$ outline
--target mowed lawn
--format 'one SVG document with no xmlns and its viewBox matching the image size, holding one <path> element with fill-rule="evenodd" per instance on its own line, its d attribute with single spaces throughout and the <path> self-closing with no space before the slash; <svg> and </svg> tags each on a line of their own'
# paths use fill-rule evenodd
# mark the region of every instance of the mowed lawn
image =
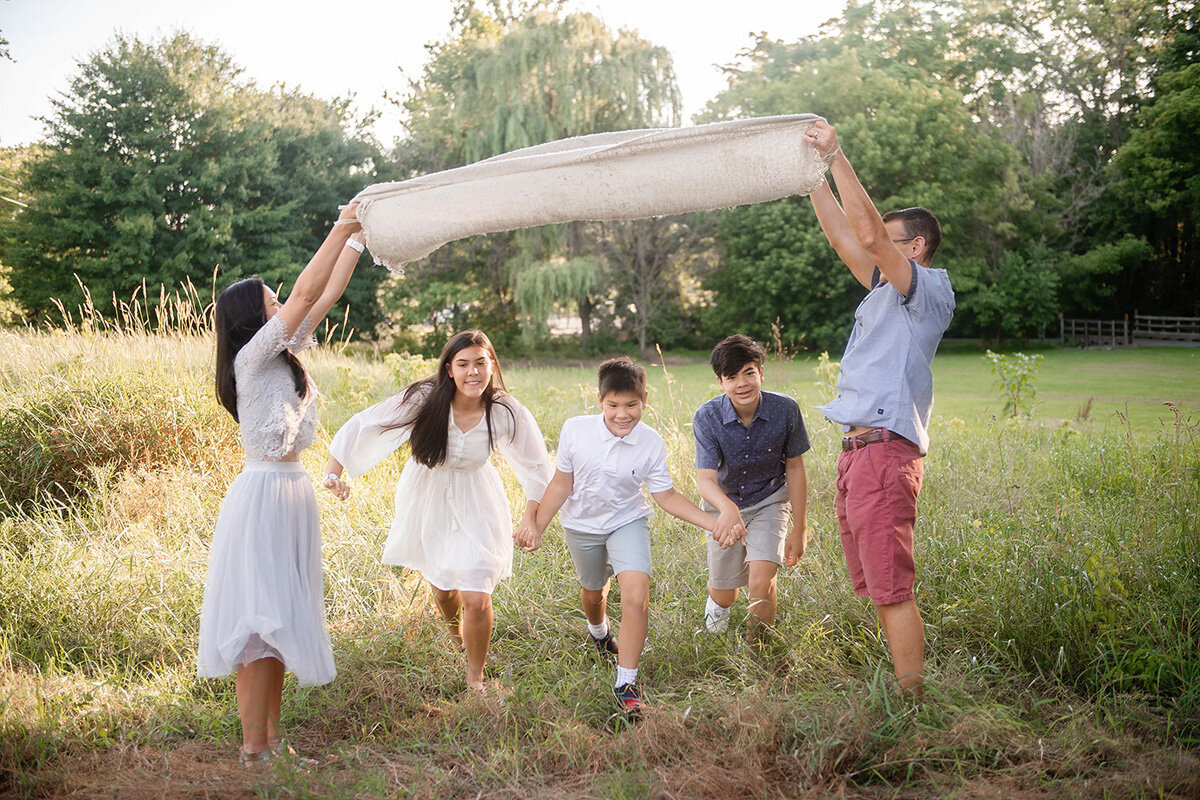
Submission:
<svg viewBox="0 0 1200 800">
<path fill-rule="evenodd" d="M 1157 433 L 1164 424 L 1173 424 L 1174 414 L 1164 403 L 1172 403 L 1185 413 L 1200 414 L 1200 347 L 1147 347 L 1116 350 L 1030 350 L 1043 356 L 1034 382 L 1037 392 L 1032 417 L 1040 424 L 1053 426 L 1074 421 L 1099 430 L 1118 428 L 1142 436 Z M 983 352 L 953 344 L 938 354 L 934 361 L 935 399 L 931 436 L 936 441 L 939 425 L 950 418 L 973 422 L 1003 416 L 1004 398 Z M 682 416 L 701 401 L 720 392 L 712 372 L 701 355 L 667 356 L 665 372 L 657 359 L 647 364 L 651 391 L 651 404 Z M 794 358 L 769 360 L 764 387 L 789 394 L 798 399 L 809 425 L 826 424 L 816 407 L 829 399 L 817 385 L 816 358 L 804 355 Z M 504 373 L 517 396 L 536 395 L 548 389 L 578 386 L 582 396 L 594 385 L 594 364 L 576 367 L 511 367 Z M 576 402 L 571 413 L 590 413 L 592 407 Z M 547 435 L 557 433 L 544 424 Z"/>
</svg>

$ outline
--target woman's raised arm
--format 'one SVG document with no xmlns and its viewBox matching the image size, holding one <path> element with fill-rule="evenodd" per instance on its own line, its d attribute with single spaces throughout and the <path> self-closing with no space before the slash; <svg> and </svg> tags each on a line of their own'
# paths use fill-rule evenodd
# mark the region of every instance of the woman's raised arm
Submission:
<svg viewBox="0 0 1200 800">
<path fill-rule="evenodd" d="M 307 316 L 318 310 L 318 304 L 327 300 L 327 292 L 335 283 L 334 276 L 341 282 L 336 294 L 316 319 L 322 317 L 340 296 L 357 262 L 360 251 L 348 244 L 353 234 L 362 229 L 356 218 L 357 203 L 352 203 L 344 208 L 326 238 L 300 274 L 279 313 L 286 329 L 286 337 L 291 338 Z"/>
</svg>

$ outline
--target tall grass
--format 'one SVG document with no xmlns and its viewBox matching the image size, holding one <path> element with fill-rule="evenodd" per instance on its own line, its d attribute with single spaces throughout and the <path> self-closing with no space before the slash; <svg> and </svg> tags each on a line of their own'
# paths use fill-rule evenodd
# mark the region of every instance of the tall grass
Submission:
<svg viewBox="0 0 1200 800">
<path fill-rule="evenodd" d="M 837 433 L 813 411 L 815 371 L 802 365 L 773 365 L 781 389 L 798 394 L 810 428 L 810 554 L 780 579 L 780 616 L 773 642 L 758 650 L 743 641 L 744 602 L 737 607 L 728 637 L 702 633 L 704 543 L 698 531 L 660 514 L 654 519 L 651 627 L 641 676 L 653 705 L 633 729 L 614 717 L 608 696 L 612 668 L 585 645 L 577 584 L 556 523 L 542 551 L 516 557 L 515 574 L 495 594 L 496 622 L 489 677 L 513 692 L 505 703 L 464 693 L 463 670 L 417 576 L 378 564 L 402 460 L 393 458 L 359 480 L 345 505 L 321 492 L 328 616 L 340 675 L 329 687 L 285 692 L 284 724 L 297 748 L 322 758 L 321 769 L 247 777 L 230 763 L 237 731 L 231 682 L 194 679 L 197 615 L 212 528 L 224 489 L 241 468 L 236 428 L 211 397 L 212 344 L 198 311 L 167 326 L 132 312 L 118 323 L 78 314 L 69 330 L 0 332 L 0 451 L 9 456 L 0 511 L 0 796 L 599 797 L 991 796 L 1041 786 L 1029 796 L 1188 796 L 1200 792 L 1200 655 L 1196 646 L 1200 603 L 1200 428 L 1194 415 L 1167 408 L 1170 423 L 1155 433 L 990 418 L 937 420 L 918 526 L 919 600 L 929 630 L 929 693 L 922 704 L 898 699 L 873 611 L 849 591 L 832 511 Z M 310 474 L 320 473 L 335 426 L 427 369 L 427 362 L 357 356 L 342 347 L 325 347 L 304 357 L 319 385 L 326 432 L 303 459 Z M 659 365 L 651 369 L 652 407 L 645 418 L 664 435 L 677 486 L 694 497 L 690 412 L 716 390 Z M 595 406 L 592 369 L 506 369 L 510 384 L 554 444 L 563 420 Z M 519 486 L 504 472 L 511 502 L 521 501 Z"/>
</svg>

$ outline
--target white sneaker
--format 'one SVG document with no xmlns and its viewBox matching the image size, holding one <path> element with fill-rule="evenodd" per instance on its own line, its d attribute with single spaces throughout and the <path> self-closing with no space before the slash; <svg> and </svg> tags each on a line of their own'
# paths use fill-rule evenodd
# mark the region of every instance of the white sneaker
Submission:
<svg viewBox="0 0 1200 800">
<path fill-rule="evenodd" d="M 706 603 L 704 615 L 705 619 L 705 625 L 708 632 L 715 634 L 721 634 L 727 632 L 730 612 L 730 608 L 720 607 L 710 596 Z"/>
</svg>

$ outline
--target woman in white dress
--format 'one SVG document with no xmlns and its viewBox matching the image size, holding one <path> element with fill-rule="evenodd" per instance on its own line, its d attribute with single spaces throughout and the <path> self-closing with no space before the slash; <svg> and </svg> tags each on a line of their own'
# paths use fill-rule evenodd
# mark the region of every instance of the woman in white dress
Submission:
<svg viewBox="0 0 1200 800">
<path fill-rule="evenodd" d="M 299 277 L 284 304 L 259 278 L 247 278 L 224 289 L 214 307 L 217 345 L 216 386 L 218 399 L 240 425 L 246 469 L 232 482 L 221 507 L 214 535 L 200 621 L 198 668 L 199 677 L 224 677 L 236 671 L 236 692 L 243 739 L 239 757 L 243 763 L 268 760 L 281 753 L 279 718 L 285 668 L 293 672 L 302 686 L 329 683 L 336 675 L 325 621 L 319 522 L 313 485 L 299 462 L 301 452 L 313 442 L 317 421 L 317 388 L 294 354 L 313 343 L 312 332 L 344 291 L 364 247 L 353 235 L 360 229 L 353 205 L 347 207 Z"/>
<path fill-rule="evenodd" d="M 531 529 L 540 499 L 553 472 L 541 431 L 531 414 L 506 390 L 492 343 L 483 332 L 469 329 L 454 336 L 444 345 L 435 375 L 412 384 L 396 395 L 354 416 L 334 435 L 324 484 L 343 500 L 349 496 L 349 486 L 342 478 L 343 469 L 351 477 L 365 473 L 408 440 L 413 450 L 395 489 L 395 518 L 384 549 L 383 562 L 419 571 L 431 585 L 435 600 L 455 640 L 463 645 L 467 662 L 466 681 L 470 688 L 481 689 L 493 619 L 491 594 L 497 583 L 511 574 L 513 546 L 510 508 L 499 476 L 489 459 L 497 448 L 515 472 L 528 500 L 518 530 Z"/>
</svg>

